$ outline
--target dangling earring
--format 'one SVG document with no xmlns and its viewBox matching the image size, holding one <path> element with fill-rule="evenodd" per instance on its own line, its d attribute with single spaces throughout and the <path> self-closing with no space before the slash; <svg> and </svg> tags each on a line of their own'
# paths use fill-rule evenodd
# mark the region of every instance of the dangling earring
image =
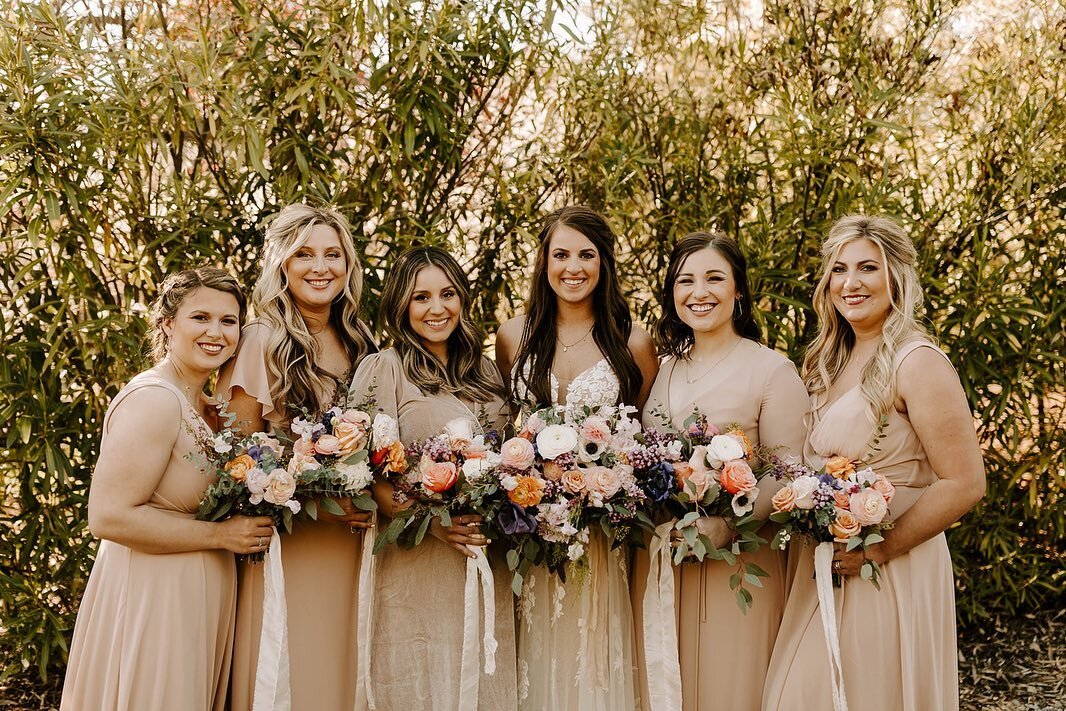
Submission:
<svg viewBox="0 0 1066 711">
<path fill-rule="evenodd" d="M 743 308 L 743 301 L 738 297 L 735 301 L 734 314 L 734 320 L 738 319 L 743 316 L 744 311 Z"/>
</svg>

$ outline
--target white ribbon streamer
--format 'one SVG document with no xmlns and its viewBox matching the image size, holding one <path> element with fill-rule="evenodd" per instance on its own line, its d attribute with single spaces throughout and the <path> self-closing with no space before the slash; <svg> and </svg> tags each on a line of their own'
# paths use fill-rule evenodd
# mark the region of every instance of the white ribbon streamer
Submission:
<svg viewBox="0 0 1066 711">
<path fill-rule="evenodd" d="M 476 557 L 466 559 L 466 575 L 464 593 L 464 616 L 460 684 L 459 711 L 477 711 L 481 668 L 479 661 L 480 653 L 479 647 L 483 647 L 484 659 L 484 672 L 492 675 L 495 671 L 495 653 L 497 645 L 494 632 L 495 624 L 495 597 L 493 576 L 483 546 L 471 547 Z M 479 618 L 484 627 L 482 644 L 479 646 L 478 633 Z M 481 586 L 481 601 L 483 605 L 483 614 L 478 614 L 479 595 L 478 582 Z"/>
<path fill-rule="evenodd" d="M 263 615 L 252 711 L 291 711 L 291 692 L 290 688 L 287 623 L 284 576 L 282 566 L 280 537 L 275 526 L 264 561 L 264 586 Z"/>
<path fill-rule="evenodd" d="M 650 711 L 678 711 L 682 706 L 682 696 L 674 597 L 674 572 L 672 563 L 670 533 L 674 525 L 674 520 L 657 526 L 649 548 L 650 561 L 643 606 L 643 629 L 645 664 L 647 672 Z"/>
<path fill-rule="evenodd" d="M 370 671 L 371 667 L 371 647 L 373 616 L 372 616 L 375 585 L 375 557 L 373 550 L 376 538 L 377 514 L 374 514 L 374 526 L 364 531 L 363 545 L 358 580 L 357 640 L 358 650 L 358 663 L 354 711 L 375 711 L 376 705 L 372 690 Z"/>
<path fill-rule="evenodd" d="M 831 678 L 833 707 L 835 711 L 847 711 L 848 707 L 845 693 L 834 598 L 832 575 L 832 562 L 835 545 L 831 542 L 823 542 L 818 544 L 814 552 L 814 566 L 820 613 L 829 659 L 829 670 Z"/>
</svg>

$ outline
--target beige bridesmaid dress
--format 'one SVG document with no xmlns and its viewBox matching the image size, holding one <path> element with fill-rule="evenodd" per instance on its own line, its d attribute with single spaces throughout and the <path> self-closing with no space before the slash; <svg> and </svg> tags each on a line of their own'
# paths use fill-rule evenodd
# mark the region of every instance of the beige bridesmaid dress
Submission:
<svg viewBox="0 0 1066 711">
<path fill-rule="evenodd" d="M 288 628 L 291 704 L 292 710 L 349 711 L 354 707 L 358 666 L 357 647 L 358 575 L 362 553 L 363 534 L 344 525 L 300 518 L 294 524 L 293 533 L 281 535 L 281 553 L 284 573 Z M 238 601 L 231 690 L 231 708 L 235 711 L 252 709 L 263 615 L 264 564 L 240 563 L 239 567 Z M 225 399 L 237 385 L 262 405 L 263 417 L 271 428 L 287 428 L 288 422 L 271 396 L 272 380 L 266 368 L 265 352 L 269 330 L 263 323 L 254 320 L 245 327 L 237 354 L 220 375 L 218 391 Z M 325 404 L 331 400 L 332 392 L 319 398 Z"/>
<path fill-rule="evenodd" d="M 167 711 L 224 710 L 232 649 L 236 579 L 233 554 L 223 549 L 164 554 L 148 554 L 106 539 L 100 545 L 80 607 L 70 651 L 61 704 L 62 711 L 141 711 L 148 709 Z M 132 391 L 147 387 L 170 389 L 182 404 L 183 422 L 165 471 L 148 505 L 175 517 L 194 519 L 202 493 L 213 481 L 187 455 L 199 453 L 192 431 L 207 427 L 178 388 L 149 372 L 137 376 L 115 397 L 104 420 L 103 439 L 107 439 L 110 417 Z"/>
<path fill-rule="evenodd" d="M 746 615 L 739 610 L 728 579 L 736 570 L 722 561 L 691 562 L 675 567 L 675 598 L 684 711 L 715 711 L 719 709 L 757 711 L 761 704 L 764 681 L 782 615 L 789 581 L 785 554 L 766 545 L 745 558 L 769 572 L 761 588 L 749 587 L 754 599 Z M 785 356 L 746 338 L 723 361 L 693 383 L 687 383 L 685 365 L 670 357 L 663 362 L 643 412 L 643 425 L 663 427 L 658 411 L 666 414 L 675 428 L 681 430 L 685 419 L 698 407 L 711 423 L 723 430 L 734 423 L 740 426 L 753 444 L 773 448 L 782 456 L 801 456 L 805 436 L 804 417 L 808 409 L 807 393 L 794 365 Z M 640 551 L 634 565 L 633 594 L 638 633 L 643 613 L 643 601 L 648 565 L 646 551 Z M 647 709 L 648 692 L 642 643 L 637 643 L 642 694 Z M 759 533 L 769 541 L 773 534 L 771 523 Z M 767 485 L 761 495 L 770 495 Z"/>
<path fill-rule="evenodd" d="M 959 708 L 953 572 L 944 533 L 881 565 L 880 590 L 858 577 L 849 577 L 834 592 L 846 697 L 851 711 L 948 711 Z M 833 454 L 862 459 L 896 486 L 896 495 L 890 506 L 890 519 L 901 517 L 937 477 L 906 414 L 892 410 L 877 453 L 867 446 L 876 427 L 857 386 L 832 403 L 814 403 L 813 425 L 809 438 L 807 456 L 812 467 Z M 813 572 L 813 545 L 799 548 L 801 555 L 767 679 L 764 707 L 767 711 L 832 709 L 830 673 Z M 896 357 L 897 370 L 904 358 L 918 348 L 928 347 L 943 353 L 924 340 L 903 345 Z"/>
<path fill-rule="evenodd" d="M 392 544 L 376 554 L 370 649 L 370 686 L 378 711 L 457 711 L 459 707 L 466 557 L 428 533 L 421 544 L 409 551 Z M 500 431 L 507 420 L 507 410 L 502 398 L 468 406 L 451 393 L 426 394 L 407 378 L 396 350 L 390 349 L 366 357 L 358 367 L 350 393 L 355 403 L 372 396 L 377 410 L 398 420 L 400 439 L 406 444 L 442 433 L 447 422 L 462 417 L 475 422 L 474 432 L 479 434 L 482 424 Z M 485 675 L 483 655 L 479 660 L 478 708 L 487 711 L 514 711 L 516 704 L 514 605 L 510 576 L 502 556 L 490 547 L 489 556 L 495 587 L 496 672 Z M 390 521 L 382 515 L 378 525 L 382 531 Z M 484 630 L 478 629 L 479 641 Z"/>
</svg>

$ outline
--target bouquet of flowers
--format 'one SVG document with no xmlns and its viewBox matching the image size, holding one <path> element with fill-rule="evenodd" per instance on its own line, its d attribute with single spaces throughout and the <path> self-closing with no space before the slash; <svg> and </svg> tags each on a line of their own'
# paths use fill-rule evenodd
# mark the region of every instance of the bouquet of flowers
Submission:
<svg viewBox="0 0 1066 711">
<path fill-rule="evenodd" d="M 845 543 L 848 551 L 869 546 L 884 540 L 881 533 L 892 525 L 885 521 L 895 490 L 891 482 L 860 462 L 841 456 L 832 456 L 816 471 L 797 463 L 783 463 L 774 474 L 786 480 L 786 485 L 772 498 L 773 512 L 770 518 L 782 526 L 771 544 L 783 550 L 792 536 L 798 533 L 809 537 L 820 543 Z M 867 559 L 860 568 L 861 577 L 870 581 L 880 590 L 877 564 Z"/>
<path fill-rule="evenodd" d="M 202 460 L 201 465 L 207 473 L 215 475 L 218 479 L 204 491 L 196 517 L 208 521 L 219 521 L 234 515 L 267 516 L 272 518 L 275 526 L 291 532 L 293 515 L 301 511 L 301 503 L 295 498 L 296 480 L 286 468 L 282 456 L 284 448 L 278 440 L 266 433 L 258 432 L 246 437 L 232 427 L 234 416 L 230 414 L 224 428 L 212 437 L 198 436 Z M 255 562 L 263 561 L 263 552 L 237 557 Z"/>
<path fill-rule="evenodd" d="M 397 543 L 406 548 L 412 548 L 422 542 L 434 517 L 439 517 L 443 525 L 450 526 L 452 514 L 475 513 L 491 518 L 503 500 L 498 481 L 493 474 L 500 457 L 491 447 L 496 438 L 494 433 L 474 436 L 470 419 L 458 418 L 447 423 L 442 433 L 414 443 L 407 449 L 406 457 L 411 463 L 406 470 L 393 468 L 384 474 L 395 488 L 394 496 L 398 503 L 408 503 L 406 507 L 398 510 L 390 524 L 375 543 L 375 553 L 390 543 Z"/>
<path fill-rule="evenodd" d="M 637 537 L 637 532 L 654 528 L 644 509 L 648 497 L 638 483 L 628 454 L 637 448 L 640 425 L 631 416 L 634 409 L 610 407 L 572 411 L 557 407 L 539 410 L 528 417 L 519 434 L 503 443 L 497 476 L 509 500 L 499 511 L 494 524 L 510 545 L 506 561 L 514 573 L 513 588 L 519 592 L 524 576 L 533 565 L 544 564 L 565 581 L 567 573 L 582 570 L 587 564 L 587 548 L 591 529 L 599 528 L 615 548 Z"/>
</svg>

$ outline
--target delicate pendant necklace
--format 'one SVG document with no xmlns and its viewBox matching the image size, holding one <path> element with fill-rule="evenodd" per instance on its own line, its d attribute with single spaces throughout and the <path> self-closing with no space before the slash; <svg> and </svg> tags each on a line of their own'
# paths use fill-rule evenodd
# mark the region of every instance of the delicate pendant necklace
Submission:
<svg viewBox="0 0 1066 711">
<path fill-rule="evenodd" d="M 560 346 L 562 346 L 562 352 L 565 353 L 571 348 L 577 345 L 586 339 L 591 333 L 595 326 L 595 322 L 589 328 L 578 340 L 568 344 L 564 343 L 557 335 L 557 341 Z"/>
<path fill-rule="evenodd" d="M 720 357 L 717 359 L 697 377 L 693 378 L 690 371 L 691 359 L 687 358 L 685 364 L 686 384 L 693 384 L 704 377 L 728 357 L 744 338 L 740 338 Z"/>
</svg>

